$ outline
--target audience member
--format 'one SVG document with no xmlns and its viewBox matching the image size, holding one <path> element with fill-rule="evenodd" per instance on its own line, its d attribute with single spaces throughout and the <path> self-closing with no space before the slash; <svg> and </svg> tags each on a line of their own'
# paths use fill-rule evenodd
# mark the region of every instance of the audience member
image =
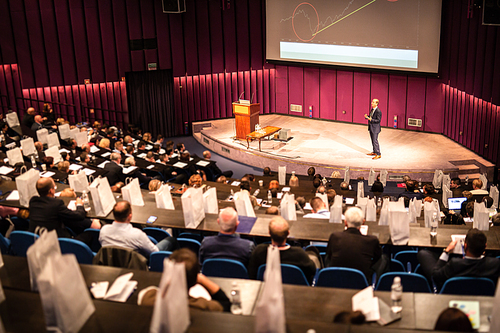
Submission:
<svg viewBox="0 0 500 333">
<path fill-rule="evenodd" d="M 227 181 L 227 178 L 225 176 L 221 176 L 217 178 L 216 182 L 219 183 L 224 183 L 224 185 Z"/>
<path fill-rule="evenodd" d="M 378 180 L 376 180 L 373 184 L 371 188 L 371 192 L 377 195 L 378 195 L 384 192 L 384 188 L 383 183 Z"/>
<path fill-rule="evenodd" d="M 289 225 L 287 221 L 280 216 L 274 216 L 269 223 L 269 231 L 271 238 L 271 244 L 259 244 L 252 253 L 248 268 L 249 277 L 253 279 L 257 279 L 257 271 L 260 266 L 266 263 L 267 257 L 267 250 L 269 246 L 276 246 L 280 251 L 280 262 L 283 264 L 290 264 L 299 267 L 303 272 L 310 284 L 311 283 L 315 275 L 317 267 L 306 252 L 300 247 L 291 246 L 286 243 L 289 232 Z"/>
<path fill-rule="evenodd" d="M 336 178 L 337 179 L 342 178 L 340 172 L 338 170 L 334 170 L 336 171 L 333 171 L 330 177 L 332 178 Z"/>
<path fill-rule="evenodd" d="M 310 218 L 329 219 L 330 217 L 330 212 L 327 207 L 326 205 L 320 197 L 314 197 L 310 200 L 310 204 L 312 209 L 312 213 L 307 214 L 302 217 L 306 218 Z"/>
<path fill-rule="evenodd" d="M 23 116 L 21 123 L 23 125 L 31 129 L 33 125 L 35 122 L 35 118 L 36 112 L 34 108 L 33 107 L 29 107 L 26 112 Z"/>
<path fill-rule="evenodd" d="M 413 180 L 409 180 L 407 181 L 406 182 L 406 188 L 404 192 L 399 194 L 398 198 L 403 197 L 405 197 L 411 200 L 411 199 L 415 198 L 418 200 L 422 200 L 424 197 L 421 192 L 416 189 L 416 187 L 417 183 Z"/>
<path fill-rule="evenodd" d="M 327 194 L 328 202 L 328 208 L 332 206 L 334 202 L 336 194 L 336 191 L 333 189 L 328 189 L 326 193 Z"/>
<path fill-rule="evenodd" d="M 278 207 L 276 206 L 272 206 L 267 208 L 265 214 L 272 215 L 280 215 L 280 212 Z"/>
<path fill-rule="evenodd" d="M 472 193 L 469 191 L 466 190 L 462 192 L 462 197 L 466 197 L 467 199 L 466 201 L 462 202 L 461 206 L 461 210 L 460 214 L 465 217 L 466 215 L 467 217 L 467 212 L 466 210 L 467 204 L 474 201 Z"/>
<path fill-rule="evenodd" d="M 126 178 L 122 168 L 120 165 L 121 159 L 121 155 L 118 153 L 111 153 L 110 158 L 110 162 L 109 162 L 105 164 L 103 169 L 107 171 L 108 171 L 105 175 L 106 179 L 107 178 L 110 185 L 113 185 L 118 182 L 125 182 L 125 178 Z"/>
<path fill-rule="evenodd" d="M 360 229 L 364 222 L 364 215 L 362 210 L 357 207 L 351 207 L 345 211 L 345 225 L 347 229 L 342 232 L 335 232 L 331 234 L 328 243 L 326 253 L 326 265 L 332 267 L 343 267 L 357 269 L 364 273 L 368 281 L 370 281 L 374 272 L 380 273 L 385 271 L 388 260 L 382 259 L 382 250 L 378 238 L 374 236 L 361 234 Z"/>
<path fill-rule="evenodd" d="M 98 220 L 92 221 L 86 218 L 86 214 L 81 198 L 76 198 L 76 211 L 69 210 L 63 200 L 55 197 L 56 187 L 52 178 L 44 177 L 38 180 L 36 184 L 36 188 L 40 196 L 35 196 L 30 199 L 29 206 L 30 216 L 29 227 L 29 231 L 38 234 L 44 229 L 48 231 L 56 230 L 58 237 L 64 237 L 69 238 L 71 235 L 65 226 L 70 227 L 74 232 L 79 233 L 87 228 L 100 229 L 100 224 Z"/>
<path fill-rule="evenodd" d="M 225 171 L 221 171 L 221 169 L 217 166 L 216 162 L 212 160 L 211 159 L 212 156 L 210 151 L 207 150 L 203 152 L 203 158 L 207 160 L 211 160 L 210 164 L 207 167 L 212 173 L 214 177 L 218 177 L 218 176 L 222 175 L 230 179 L 233 175 L 233 171 L 229 170 Z"/>
<path fill-rule="evenodd" d="M 58 196 L 61 197 L 75 198 L 77 197 L 75 191 L 71 188 L 68 187 L 61 191 L 60 195 Z"/>
<path fill-rule="evenodd" d="M 486 246 L 487 239 L 485 234 L 477 229 L 470 229 L 466 236 L 463 248 L 466 256 L 458 258 L 454 257 L 450 259 L 449 255 L 454 249 L 458 241 L 452 241 L 438 258 L 436 253 L 429 250 L 420 250 L 417 256 L 420 263 L 423 274 L 427 277 L 429 281 L 433 280 L 439 289 L 447 279 L 458 276 L 477 277 L 485 277 L 496 281 L 500 274 L 500 259 L 483 256 Z"/>
<path fill-rule="evenodd" d="M 465 313 L 460 310 L 456 308 L 451 307 L 442 311 L 437 320 L 434 330 L 437 331 L 463 332 L 474 332 L 469 317 Z"/>
<path fill-rule="evenodd" d="M 99 148 L 108 149 L 109 151 L 110 147 L 110 140 L 108 138 L 104 138 L 99 141 Z"/>
<path fill-rule="evenodd" d="M 200 263 L 203 263 L 206 259 L 217 258 L 223 258 L 237 260 L 247 266 L 252 252 L 256 246 L 252 241 L 240 238 L 239 234 L 235 233 L 239 224 L 237 212 L 233 208 L 229 207 L 221 211 L 217 220 L 220 230 L 218 236 L 210 236 L 203 239 L 199 252 Z"/>
<path fill-rule="evenodd" d="M 270 167 L 265 167 L 263 170 L 263 176 L 272 176 Z"/>
<path fill-rule="evenodd" d="M 102 247 L 108 247 L 110 246 L 131 249 L 139 252 L 148 259 L 151 253 L 159 251 L 172 251 L 178 248 L 178 245 L 176 239 L 172 237 L 167 237 L 160 241 L 155 245 L 142 230 L 133 227 L 131 223 L 132 217 L 132 208 L 129 202 L 125 201 L 118 201 L 113 208 L 113 214 L 115 219 L 114 223 L 103 226 L 100 232 L 99 239 Z"/>
<path fill-rule="evenodd" d="M 193 174 L 189 179 L 188 183 L 190 187 L 194 187 L 199 188 L 202 186 L 202 177 L 198 174 Z"/>
<path fill-rule="evenodd" d="M 487 190 L 482 190 L 481 188 L 483 187 L 483 183 L 481 179 L 474 179 L 474 181 L 472 183 L 473 190 L 469 191 L 473 194 L 471 195 L 487 195 L 489 194 Z"/>
<path fill-rule="evenodd" d="M 150 192 L 156 192 L 162 185 L 161 181 L 157 179 L 154 179 L 150 181 L 148 187 Z"/>
</svg>

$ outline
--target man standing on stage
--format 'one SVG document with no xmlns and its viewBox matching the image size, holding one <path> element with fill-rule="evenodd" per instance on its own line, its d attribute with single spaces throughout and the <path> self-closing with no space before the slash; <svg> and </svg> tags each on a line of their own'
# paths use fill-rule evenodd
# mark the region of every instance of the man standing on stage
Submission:
<svg viewBox="0 0 500 333">
<path fill-rule="evenodd" d="M 381 157 L 380 149 L 378 141 L 378 136 L 381 130 L 380 122 L 382 117 L 382 113 L 378 107 L 379 101 L 378 99 L 373 99 L 371 103 L 371 110 L 369 116 L 365 114 L 365 118 L 368 119 L 368 128 L 372 143 L 373 151 L 367 155 L 373 156 L 374 160 L 382 158 Z"/>
</svg>

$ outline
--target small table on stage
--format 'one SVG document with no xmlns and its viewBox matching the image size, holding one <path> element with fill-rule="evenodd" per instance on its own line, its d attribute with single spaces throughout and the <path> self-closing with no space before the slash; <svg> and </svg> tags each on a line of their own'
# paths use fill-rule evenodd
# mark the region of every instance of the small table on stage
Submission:
<svg viewBox="0 0 500 333">
<path fill-rule="evenodd" d="M 262 130 L 252 132 L 247 135 L 246 134 L 247 145 L 247 149 L 249 149 L 249 142 L 256 139 L 259 140 L 259 151 L 261 151 L 261 139 L 265 137 L 270 136 L 282 129 L 279 127 L 271 126 L 267 126 L 261 129 Z"/>
</svg>

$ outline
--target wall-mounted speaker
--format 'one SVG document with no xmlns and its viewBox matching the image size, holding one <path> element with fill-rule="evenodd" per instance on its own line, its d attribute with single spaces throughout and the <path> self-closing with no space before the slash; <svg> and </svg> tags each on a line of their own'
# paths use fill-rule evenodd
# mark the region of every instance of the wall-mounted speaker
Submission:
<svg viewBox="0 0 500 333">
<path fill-rule="evenodd" d="M 185 0 L 162 0 L 162 3 L 163 13 L 181 13 L 186 11 L 186 9 Z"/>
<path fill-rule="evenodd" d="M 500 0 L 483 0 L 483 25 L 500 25 Z"/>
</svg>

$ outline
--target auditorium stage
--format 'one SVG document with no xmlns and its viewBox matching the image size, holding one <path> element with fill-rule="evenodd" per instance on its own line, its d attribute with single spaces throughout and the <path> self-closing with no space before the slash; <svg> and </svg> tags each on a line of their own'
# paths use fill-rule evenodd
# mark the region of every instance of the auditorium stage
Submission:
<svg viewBox="0 0 500 333">
<path fill-rule="evenodd" d="M 377 171 L 387 169 L 390 179 L 398 179 L 407 173 L 413 179 L 432 180 L 435 169 L 441 169 L 452 176 L 476 178 L 482 173 L 486 172 L 490 181 L 493 177 L 494 165 L 473 152 L 441 134 L 426 133 L 388 128 L 383 128 L 379 136 L 382 158 L 374 161 L 366 154 L 371 152 L 371 142 L 366 125 L 338 122 L 274 114 L 260 116 L 260 126 L 276 126 L 292 130 L 289 141 L 262 140 L 262 151 L 259 151 L 259 141 L 251 142 L 248 150 L 246 140 L 234 140 L 235 132 L 234 118 L 206 121 L 193 123 L 193 135 L 197 141 L 209 149 L 227 158 L 249 165 L 261 168 L 268 166 L 275 172 L 279 166 L 287 165 L 287 173 L 294 171 L 298 174 L 305 174 L 309 166 L 314 166 L 317 173 L 329 176 L 333 171 L 339 170 L 343 178 L 345 166 L 350 166 L 351 178 L 362 176 L 367 177 L 370 167 Z"/>
</svg>

